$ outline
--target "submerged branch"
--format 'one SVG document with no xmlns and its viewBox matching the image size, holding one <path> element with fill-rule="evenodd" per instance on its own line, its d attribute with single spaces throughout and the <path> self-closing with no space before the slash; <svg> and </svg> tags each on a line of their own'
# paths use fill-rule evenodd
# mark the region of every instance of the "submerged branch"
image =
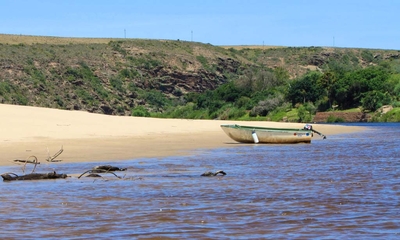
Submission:
<svg viewBox="0 0 400 240">
<path fill-rule="evenodd" d="M 78 179 L 82 177 L 84 175 L 88 173 L 90 174 L 95 173 L 110 173 L 114 175 L 115 177 L 120 178 L 122 177 L 120 177 L 113 172 L 107 170 L 97 169 L 90 169 L 92 170 L 88 170 L 81 174 L 78 178 Z"/>
</svg>

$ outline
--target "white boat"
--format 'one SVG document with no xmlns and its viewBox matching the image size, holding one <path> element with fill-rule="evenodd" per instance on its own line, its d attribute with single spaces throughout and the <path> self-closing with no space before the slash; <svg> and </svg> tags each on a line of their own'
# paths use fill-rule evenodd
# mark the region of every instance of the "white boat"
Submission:
<svg viewBox="0 0 400 240">
<path fill-rule="evenodd" d="M 270 143 L 274 144 L 283 143 L 311 143 L 311 139 L 313 136 L 313 132 L 317 133 L 325 139 L 327 137 L 312 129 L 312 126 L 307 124 L 304 128 L 300 129 L 290 128 L 273 128 L 267 127 L 245 126 L 235 124 L 233 125 L 221 125 L 221 127 L 226 134 L 231 138 L 236 141 L 242 143 Z"/>
</svg>

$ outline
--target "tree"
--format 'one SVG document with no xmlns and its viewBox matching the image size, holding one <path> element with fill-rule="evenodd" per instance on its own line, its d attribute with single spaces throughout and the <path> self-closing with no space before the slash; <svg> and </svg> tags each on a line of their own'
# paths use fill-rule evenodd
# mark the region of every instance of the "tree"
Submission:
<svg viewBox="0 0 400 240">
<path fill-rule="evenodd" d="M 318 80 L 317 84 L 322 88 L 325 90 L 325 95 L 327 96 L 329 103 L 329 107 L 333 107 L 332 106 L 334 99 L 334 90 L 333 92 L 335 81 L 336 83 L 336 76 L 334 72 L 330 71 L 326 72 L 318 79 Z"/>
<path fill-rule="evenodd" d="M 376 111 L 376 110 L 384 105 L 388 104 L 392 101 L 391 100 L 390 96 L 379 91 L 374 90 L 363 94 L 365 96 L 361 99 L 362 105 L 362 107 L 366 110 Z"/>
<path fill-rule="evenodd" d="M 291 102 L 293 106 L 298 103 L 315 102 L 319 99 L 324 95 L 324 89 L 318 84 L 317 84 L 321 75 L 319 72 L 312 72 L 296 80 L 291 83 L 287 95 L 287 99 Z"/>
<path fill-rule="evenodd" d="M 284 68 L 282 67 L 278 67 L 274 69 L 274 73 L 276 77 L 278 84 L 282 84 L 286 82 L 288 79 L 289 81 L 290 76 L 289 72 Z"/>
<path fill-rule="evenodd" d="M 334 98 L 342 108 L 347 108 L 356 107 L 360 105 L 364 94 L 371 91 L 375 91 L 384 92 L 385 87 L 385 83 L 389 76 L 388 70 L 381 67 L 372 66 L 364 69 L 359 70 L 346 73 L 343 78 L 337 80 L 334 84 Z"/>
</svg>

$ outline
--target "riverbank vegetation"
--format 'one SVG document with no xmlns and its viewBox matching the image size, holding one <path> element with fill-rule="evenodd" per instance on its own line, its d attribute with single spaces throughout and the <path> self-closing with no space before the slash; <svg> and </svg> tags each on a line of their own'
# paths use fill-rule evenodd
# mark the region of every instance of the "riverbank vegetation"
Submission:
<svg viewBox="0 0 400 240">
<path fill-rule="evenodd" d="M 323 47 L 279 47 L 251 46 L 221 47 L 208 44 L 175 40 L 119 39 L 82 39 L 4 35 L 0 35 L 0 99 L 1 103 L 86 111 L 105 114 L 168 118 L 260 120 L 297 122 L 312 122 L 316 112 L 334 112 L 355 109 L 370 115 L 370 121 L 400 121 L 400 50 L 327 48 Z M 391 110 L 383 112 L 381 108 L 390 105 Z M 327 121 L 340 121 L 332 118 Z"/>
<path fill-rule="evenodd" d="M 283 78 L 279 79 L 274 71 L 264 71 L 256 70 L 219 87 L 214 90 L 203 93 L 190 94 L 185 97 L 186 104 L 169 108 L 161 114 L 153 114 L 159 117 L 177 117 L 214 119 L 263 120 L 301 122 L 313 122 L 313 117 L 317 111 L 347 111 L 354 108 L 372 114 L 371 121 L 400 121 L 399 115 L 400 105 L 400 75 L 397 70 L 397 62 L 394 66 L 385 62 L 380 65 L 373 65 L 365 68 L 345 69 L 336 65 L 328 65 L 325 71 L 311 71 L 300 77 L 293 79 Z M 395 108 L 386 113 L 376 112 L 386 104 Z M 331 123 L 339 119 L 330 119 Z"/>
</svg>

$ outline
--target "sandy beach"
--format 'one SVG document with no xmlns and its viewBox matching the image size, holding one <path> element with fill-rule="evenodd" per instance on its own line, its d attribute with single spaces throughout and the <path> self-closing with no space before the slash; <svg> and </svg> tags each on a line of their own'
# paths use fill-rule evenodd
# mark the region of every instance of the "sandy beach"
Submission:
<svg viewBox="0 0 400 240">
<path fill-rule="evenodd" d="M 1 133 L 0 138 L 0 166 L 10 166 L 15 164 L 14 159 L 24 160 L 31 156 L 36 156 L 39 162 L 46 162 L 46 158 L 53 155 L 62 148 L 64 152 L 57 158 L 63 162 L 115 161 L 148 157 L 159 157 L 191 154 L 195 151 L 223 147 L 234 147 L 240 145 L 228 137 L 221 129 L 219 125 L 233 123 L 247 125 L 284 127 L 298 127 L 302 128 L 304 124 L 293 123 L 263 122 L 250 122 L 211 120 L 163 119 L 136 117 L 102 115 L 79 111 L 71 111 L 43 108 L 0 104 Z M 362 131 L 364 127 L 342 126 L 319 124 L 313 124 L 313 128 L 326 135 L 328 139 L 322 141 L 329 141 L 329 135 Z M 314 135 L 313 141 L 322 140 L 318 135 Z"/>
</svg>

